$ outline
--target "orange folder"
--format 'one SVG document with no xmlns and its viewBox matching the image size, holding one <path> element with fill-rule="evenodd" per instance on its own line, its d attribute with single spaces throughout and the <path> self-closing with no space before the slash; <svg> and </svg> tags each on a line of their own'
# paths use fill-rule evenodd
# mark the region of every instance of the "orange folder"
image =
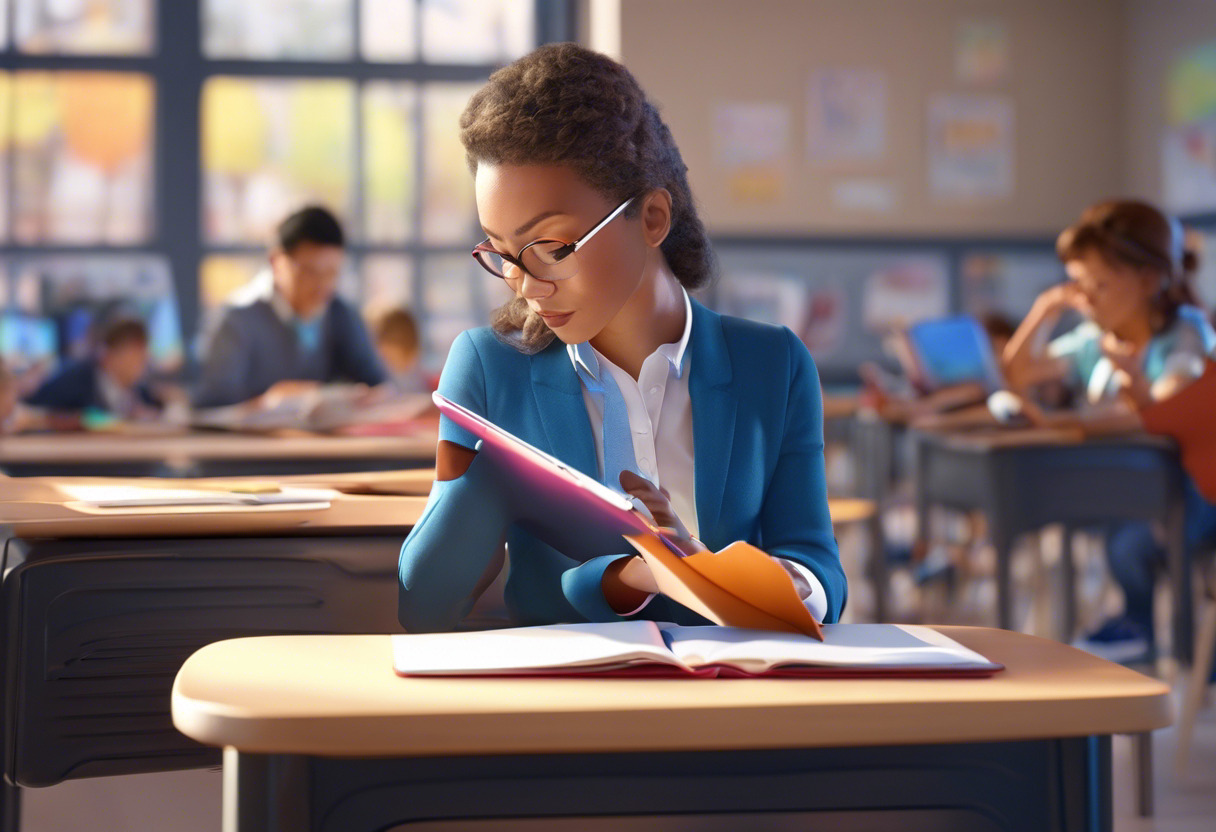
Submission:
<svg viewBox="0 0 1216 832">
<path fill-rule="evenodd" d="M 672 552 L 657 536 L 645 534 L 625 535 L 651 569 L 659 589 L 664 595 L 722 626 L 805 634 L 822 641 L 823 635 L 820 625 L 807 610 L 786 570 L 763 551 L 745 542 L 738 541 L 717 552 L 707 551 L 683 557 Z"/>
<path fill-rule="evenodd" d="M 1153 404 L 1141 411 L 1142 422 L 1147 432 L 1168 436 L 1178 443 L 1184 468 L 1194 481 L 1201 495 L 1210 502 L 1216 503 L 1216 426 L 1213 421 L 1216 414 L 1216 361 L 1209 358 L 1202 376 L 1169 398 Z"/>
</svg>

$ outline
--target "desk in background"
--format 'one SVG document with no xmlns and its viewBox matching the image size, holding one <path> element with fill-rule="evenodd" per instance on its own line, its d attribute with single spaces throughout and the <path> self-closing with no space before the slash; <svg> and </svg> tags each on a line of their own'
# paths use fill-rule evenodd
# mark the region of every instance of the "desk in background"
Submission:
<svg viewBox="0 0 1216 832">
<path fill-rule="evenodd" d="M 1058 522 L 1069 532 L 1076 528 L 1126 521 L 1165 521 L 1173 602 L 1173 650 L 1180 662 L 1189 663 L 1192 651 L 1193 609 L 1190 568 L 1185 547 L 1183 523 L 1183 474 L 1173 444 L 1147 435 L 1083 440 L 1074 431 L 1032 430 L 982 430 L 965 433 L 914 432 L 918 536 L 927 535 L 931 505 L 985 512 L 992 545 L 996 551 L 999 627 L 1014 627 L 1011 555 L 1016 536 Z M 1069 638 L 1075 628 L 1075 575 L 1069 533 L 1064 534 L 1064 628 Z"/>
<path fill-rule="evenodd" d="M 14 832 L 19 824 L 19 786 L 48 786 L 66 779 L 213 766 L 220 755 L 180 734 L 172 726 L 169 709 L 173 675 L 192 652 L 213 641 L 254 634 L 397 632 L 397 559 L 402 540 L 423 509 L 424 498 L 369 494 L 337 497 L 329 509 L 104 517 L 74 514 L 55 502 L 54 481 L 0 478 L 0 515 L 9 525 L 0 531 L 3 554 L 3 618 L 0 628 L 4 709 L 0 732 L 4 782 L 0 830 Z M 352 488 L 426 491 L 433 471 L 299 478 L 298 484 L 339 485 Z M 189 488 L 189 481 L 161 483 Z"/>
<path fill-rule="evenodd" d="M 406 436 L 362 437 L 306 434 L 286 435 L 219 433 L 158 434 L 153 435 L 93 433 L 35 434 L 0 437 L 0 471 L 11 476 L 153 476 L 192 477 L 269 476 L 434 467 L 437 431 L 430 428 Z"/>
<path fill-rule="evenodd" d="M 419 829 L 464 831 L 489 818 L 573 818 L 567 829 L 580 829 L 579 817 L 608 816 L 624 826 L 629 816 L 729 814 L 745 829 L 774 814 L 796 816 L 790 826 L 820 823 L 840 832 L 880 828 L 1103 832 L 1111 828 L 1110 734 L 1149 732 L 1171 721 L 1168 686 L 1061 644 L 1021 633 L 945 626 L 940 631 L 1008 668 L 992 679 L 931 680 L 791 679 L 726 680 L 397 678 L 388 636 L 337 636 L 243 639 L 209 645 L 186 661 L 173 687 L 173 719 L 179 729 L 200 742 L 225 747 L 224 832 L 323 830 L 362 832 L 414 821 Z"/>
</svg>

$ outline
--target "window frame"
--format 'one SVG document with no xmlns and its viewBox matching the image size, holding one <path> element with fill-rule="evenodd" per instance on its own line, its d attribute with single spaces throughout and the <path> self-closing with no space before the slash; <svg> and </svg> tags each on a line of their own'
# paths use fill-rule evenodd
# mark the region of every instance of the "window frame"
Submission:
<svg viewBox="0 0 1216 832">
<path fill-rule="evenodd" d="M 261 256 L 266 250 L 258 244 L 210 244 L 203 238 L 202 87 L 209 77 L 338 79 L 354 82 L 355 131 L 352 176 L 352 204 L 358 215 L 355 225 L 362 230 L 362 87 L 367 81 L 413 81 L 420 90 L 430 82 L 483 82 L 499 64 L 459 64 L 399 63 L 364 60 L 359 49 L 362 2 L 353 2 L 355 58 L 340 61 L 304 60 L 214 59 L 204 56 L 202 34 L 203 0 L 157 0 L 153 11 L 154 47 L 148 55 L 116 56 L 20 53 L 16 48 L 13 29 L 16 0 L 8 3 L 8 41 L 0 50 L 0 70 L 11 73 L 26 71 L 91 71 L 143 73 L 154 83 L 152 225 L 149 239 L 136 245 L 40 243 L 24 244 L 10 238 L 2 246 L 6 259 L 62 255 L 82 256 L 123 254 L 161 256 L 168 261 L 177 297 L 188 375 L 197 369 L 193 349 L 201 320 L 200 269 L 208 255 Z M 428 256 L 466 252 L 476 241 L 472 227 L 469 242 L 449 245 L 426 244 L 421 237 L 421 210 L 414 211 L 412 240 L 401 244 L 368 243 L 355 234 L 348 241 L 349 268 L 359 269 L 364 256 L 383 253 L 413 260 L 411 298 L 422 298 L 422 261 Z M 577 0 L 533 0 L 536 8 L 536 44 L 575 39 Z M 423 151 L 422 107 L 415 109 L 416 167 Z M 14 215 L 13 156 L 8 154 L 10 188 L 5 195 L 11 224 Z"/>
</svg>

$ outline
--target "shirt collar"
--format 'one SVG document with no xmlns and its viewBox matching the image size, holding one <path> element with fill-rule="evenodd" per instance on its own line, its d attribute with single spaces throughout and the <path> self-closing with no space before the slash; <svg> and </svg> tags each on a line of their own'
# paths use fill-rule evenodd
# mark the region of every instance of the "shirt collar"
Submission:
<svg viewBox="0 0 1216 832">
<path fill-rule="evenodd" d="M 676 377 L 681 378 L 685 370 L 685 360 L 692 327 L 692 311 L 690 298 L 686 290 L 681 287 L 685 312 L 685 320 L 682 334 L 679 341 L 660 345 L 655 352 L 667 359 Z M 599 365 L 598 354 L 588 341 L 577 344 L 570 344 L 566 347 L 568 355 L 577 372 L 580 365 L 594 378 L 598 379 Z"/>
</svg>

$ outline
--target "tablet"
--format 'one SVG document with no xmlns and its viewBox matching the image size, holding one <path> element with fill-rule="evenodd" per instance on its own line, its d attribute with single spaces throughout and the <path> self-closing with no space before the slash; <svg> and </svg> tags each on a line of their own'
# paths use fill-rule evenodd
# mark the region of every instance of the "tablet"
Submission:
<svg viewBox="0 0 1216 832">
<path fill-rule="evenodd" d="M 632 547 L 621 537 L 626 534 L 648 533 L 660 537 L 676 554 L 683 553 L 661 534 L 651 520 L 637 511 L 632 497 L 611 489 L 592 477 L 517 437 L 481 416 L 435 392 L 431 396 L 442 414 L 478 437 L 478 458 L 493 465 L 519 525 L 566 556 L 582 560 L 602 555 L 632 552 Z"/>
<path fill-rule="evenodd" d="M 927 387 L 932 390 L 964 383 L 978 382 L 991 391 L 1003 387 L 1003 379 L 987 333 L 976 319 L 969 316 L 958 316 L 918 322 L 907 330 L 907 340 L 919 371 Z"/>
</svg>

